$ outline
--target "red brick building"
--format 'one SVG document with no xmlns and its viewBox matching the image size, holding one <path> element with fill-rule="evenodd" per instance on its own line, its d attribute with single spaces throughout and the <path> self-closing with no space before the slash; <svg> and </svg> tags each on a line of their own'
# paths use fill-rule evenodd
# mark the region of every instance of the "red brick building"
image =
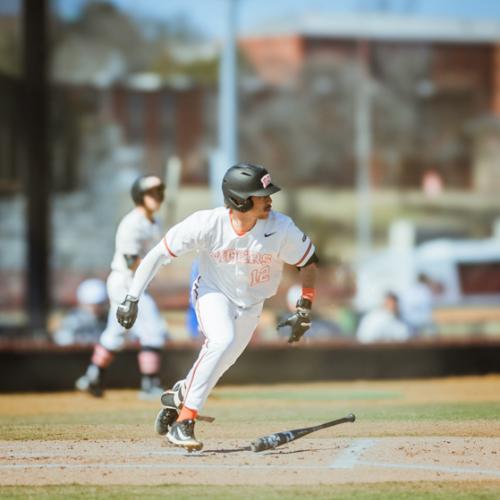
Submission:
<svg viewBox="0 0 500 500">
<path fill-rule="evenodd" d="M 308 60 L 315 58 L 350 61 L 359 60 L 361 45 L 364 49 L 363 62 L 372 78 L 391 86 L 391 73 L 386 71 L 388 64 L 397 58 L 404 61 L 406 53 L 410 57 L 418 52 L 421 57 L 420 78 L 413 82 L 416 95 L 420 98 L 420 128 L 428 130 L 432 144 L 422 148 L 418 157 L 407 159 L 401 184 L 419 184 L 425 170 L 441 168 L 449 184 L 459 187 L 476 187 L 474 148 L 475 139 L 464 132 L 469 123 L 488 115 L 500 116 L 500 23 L 496 21 L 457 20 L 363 14 L 362 16 L 305 16 L 294 21 L 285 21 L 242 36 L 240 40 L 241 50 L 262 81 L 276 88 L 292 84 L 301 74 Z M 446 151 L 451 147 L 447 141 L 451 133 L 460 134 L 459 139 L 454 141 L 465 149 L 449 162 Z M 374 180 L 377 180 L 378 160 L 374 158 Z M 436 151 L 434 155 L 426 159 L 426 150 Z"/>
</svg>

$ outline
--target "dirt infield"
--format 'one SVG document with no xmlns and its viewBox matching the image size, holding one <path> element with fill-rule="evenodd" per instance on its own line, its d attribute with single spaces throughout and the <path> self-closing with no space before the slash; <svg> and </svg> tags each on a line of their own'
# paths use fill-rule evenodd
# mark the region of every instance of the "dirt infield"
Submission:
<svg viewBox="0 0 500 500">
<path fill-rule="evenodd" d="M 196 435 L 204 441 L 204 450 L 192 454 L 166 444 L 165 439 L 153 434 L 152 425 L 157 409 L 156 403 L 138 401 L 135 391 L 110 391 L 104 400 L 96 401 L 79 394 L 67 393 L 0 396 L 0 485 L 62 485 L 77 484 L 114 485 L 118 484 L 151 485 L 166 483 L 220 485 L 303 485 L 424 481 L 497 481 L 500 488 L 500 377 L 479 377 L 423 381 L 330 383 L 283 386 L 224 387 L 217 389 L 207 405 L 206 411 L 217 418 L 213 424 L 199 422 Z M 255 453 L 248 449 L 251 439 L 273 432 L 312 425 L 353 410 L 359 421 L 323 430 L 271 451 Z"/>
<path fill-rule="evenodd" d="M 245 440 L 206 440 L 204 451 L 190 454 L 180 449 L 163 445 L 159 439 L 96 441 L 48 441 L 13 443 L 1 442 L 2 458 L 0 462 L 1 484 L 30 485 L 63 484 L 162 484 L 167 481 L 183 484 L 239 484 L 304 485 L 367 482 L 433 480 L 475 480 L 483 478 L 500 480 L 500 438 L 417 438 L 413 437 L 362 439 L 330 438 L 304 439 L 286 447 L 260 453 L 244 450 L 249 443 Z"/>
</svg>

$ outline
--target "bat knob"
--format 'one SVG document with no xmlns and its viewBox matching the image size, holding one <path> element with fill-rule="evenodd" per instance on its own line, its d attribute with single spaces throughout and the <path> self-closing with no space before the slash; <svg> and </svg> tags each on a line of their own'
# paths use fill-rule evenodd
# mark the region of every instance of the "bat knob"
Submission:
<svg viewBox="0 0 500 500">
<path fill-rule="evenodd" d="M 356 420 L 356 416 L 352 413 L 350 413 L 345 417 L 349 420 L 347 421 L 354 422 Z"/>
</svg>

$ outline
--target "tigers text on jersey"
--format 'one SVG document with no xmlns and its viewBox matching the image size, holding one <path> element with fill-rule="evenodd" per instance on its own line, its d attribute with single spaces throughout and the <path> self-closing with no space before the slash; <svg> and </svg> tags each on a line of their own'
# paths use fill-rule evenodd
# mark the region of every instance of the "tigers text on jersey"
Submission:
<svg viewBox="0 0 500 500">
<path fill-rule="evenodd" d="M 169 230 L 163 240 L 167 257 L 176 257 L 192 250 L 197 250 L 199 254 L 201 281 L 206 287 L 215 289 L 226 295 L 232 302 L 241 307 L 250 307 L 275 294 L 281 278 L 283 263 L 300 267 L 306 263 L 315 251 L 315 247 L 307 236 L 297 228 L 291 218 L 278 212 L 270 211 L 268 219 L 259 219 L 251 230 L 243 234 L 238 234 L 232 224 L 230 210 L 223 207 L 196 212 Z"/>
<path fill-rule="evenodd" d="M 132 271 L 128 267 L 124 255 L 136 255 L 142 258 L 158 241 L 161 237 L 161 231 L 159 225 L 156 221 L 149 220 L 140 209 L 136 207 L 127 214 L 121 221 L 118 227 L 115 240 L 115 252 L 111 264 L 112 271 L 120 271 L 131 275 Z"/>
</svg>

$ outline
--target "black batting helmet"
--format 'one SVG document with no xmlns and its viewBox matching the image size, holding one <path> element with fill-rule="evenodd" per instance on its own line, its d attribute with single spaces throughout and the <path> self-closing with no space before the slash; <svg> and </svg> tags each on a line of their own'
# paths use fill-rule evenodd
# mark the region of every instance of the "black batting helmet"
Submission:
<svg viewBox="0 0 500 500">
<path fill-rule="evenodd" d="M 136 179 L 131 188 L 131 196 L 133 200 L 136 205 L 143 205 L 143 197 L 146 192 L 152 189 L 157 188 L 162 191 L 166 188 L 163 182 L 159 177 L 152 175 L 146 175 L 140 177 Z"/>
<path fill-rule="evenodd" d="M 267 170 L 262 166 L 248 163 L 240 163 L 228 169 L 224 176 L 222 183 L 222 189 L 225 202 L 227 206 L 241 212 L 245 212 L 251 209 L 253 205 L 250 196 L 268 196 L 280 191 L 281 188 L 271 183 L 271 177 Z"/>
</svg>

